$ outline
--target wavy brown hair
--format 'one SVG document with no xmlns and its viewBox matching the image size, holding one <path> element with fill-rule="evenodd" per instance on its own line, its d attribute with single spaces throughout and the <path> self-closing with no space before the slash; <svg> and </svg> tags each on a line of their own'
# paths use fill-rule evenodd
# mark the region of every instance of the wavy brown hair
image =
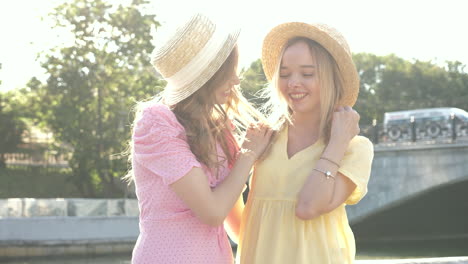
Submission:
<svg viewBox="0 0 468 264">
<path fill-rule="evenodd" d="M 176 104 L 169 106 L 185 129 L 189 146 L 192 152 L 196 157 L 198 161 L 204 164 L 211 169 L 217 169 L 225 160 L 218 161 L 218 157 L 215 144 L 219 143 L 226 156 L 229 165 L 233 165 L 236 158 L 237 139 L 241 137 L 249 124 L 253 122 L 261 121 L 265 122 L 265 119 L 261 113 L 250 105 L 237 87 L 234 87 L 225 105 L 221 105 L 216 102 L 216 90 L 228 82 L 237 71 L 238 59 L 238 50 L 236 46 L 217 72 L 198 90 L 187 98 Z M 162 97 L 158 96 L 149 101 L 137 103 L 136 112 L 135 124 L 144 108 L 156 102 L 165 102 Z M 133 173 L 131 169 L 124 179 L 131 183 L 133 177 Z M 130 142 L 129 147 L 130 153 L 129 158 L 130 164 L 132 160 L 132 142 Z"/>
<path fill-rule="evenodd" d="M 231 124 L 234 123 L 234 127 L 238 128 L 237 135 L 251 122 L 262 119 L 261 114 L 251 106 L 236 87 L 232 90 L 230 97 L 225 105 L 216 104 L 216 90 L 231 80 L 233 75 L 236 74 L 238 62 L 238 50 L 236 46 L 214 76 L 192 95 L 170 108 L 184 127 L 186 131 L 187 137 L 191 150 L 200 162 L 211 168 L 215 168 L 220 165 L 216 151 L 216 143 L 218 142 L 226 156 L 229 164 L 233 164 L 235 160 L 236 156 L 232 146 L 237 146 L 237 142 L 233 136 L 232 132 Z"/>
</svg>

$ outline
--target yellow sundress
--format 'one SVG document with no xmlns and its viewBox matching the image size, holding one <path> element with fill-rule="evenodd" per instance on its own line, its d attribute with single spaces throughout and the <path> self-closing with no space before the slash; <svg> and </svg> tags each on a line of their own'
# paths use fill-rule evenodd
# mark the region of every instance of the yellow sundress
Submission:
<svg viewBox="0 0 468 264">
<path fill-rule="evenodd" d="M 251 189 L 242 219 L 237 257 L 237 263 L 244 264 L 290 264 L 314 263 L 321 264 L 352 264 L 355 257 L 355 243 L 353 234 L 349 225 L 345 209 L 345 204 L 355 204 L 366 194 L 373 156 L 373 144 L 366 138 L 358 135 L 351 141 L 343 159 L 340 163 L 339 172 L 352 180 L 358 186 L 345 203 L 329 213 L 320 216 L 314 219 L 305 221 L 296 217 L 295 210 L 298 193 L 313 169 L 325 147 L 324 140 L 320 140 L 288 159 L 287 148 L 288 130 L 286 126 L 278 135 L 267 157 L 261 162 L 256 165 L 251 180 Z"/>
</svg>

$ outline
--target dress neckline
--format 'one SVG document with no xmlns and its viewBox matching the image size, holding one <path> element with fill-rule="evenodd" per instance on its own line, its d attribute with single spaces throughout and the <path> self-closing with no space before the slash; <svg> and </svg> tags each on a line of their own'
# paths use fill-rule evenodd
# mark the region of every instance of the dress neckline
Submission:
<svg viewBox="0 0 468 264">
<path fill-rule="evenodd" d="M 312 149 L 323 142 L 322 138 L 317 139 L 315 142 L 301 150 L 295 153 L 290 157 L 288 153 L 289 130 L 289 125 L 286 125 L 282 134 L 283 134 L 282 137 L 284 138 L 281 139 L 283 144 L 282 152 L 283 152 L 287 160 L 290 161 L 297 159 L 299 159 L 303 156 L 307 154 Z"/>
</svg>

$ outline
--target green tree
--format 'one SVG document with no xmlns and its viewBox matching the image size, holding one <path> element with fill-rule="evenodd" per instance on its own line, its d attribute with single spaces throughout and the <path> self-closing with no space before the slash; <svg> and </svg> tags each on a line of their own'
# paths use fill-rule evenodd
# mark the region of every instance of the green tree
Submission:
<svg viewBox="0 0 468 264">
<path fill-rule="evenodd" d="M 22 136 L 26 129 L 26 124 L 23 119 L 21 110 L 16 103 L 15 96 L 16 98 L 16 91 L 10 91 L 5 93 L 0 93 L 0 168 L 5 168 L 6 166 L 5 153 L 13 153 L 17 151 L 19 146 L 22 142 Z M 1 69 L 1 63 L 0 66 Z"/>
<path fill-rule="evenodd" d="M 129 122 L 131 118 L 129 112 L 136 101 L 150 97 L 160 90 L 164 83 L 154 77 L 154 71 L 149 62 L 149 54 L 153 49 L 150 32 L 160 25 L 153 15 L 143 13 L 147 0 L 133 0 L 128 6 L 108 4 L 102 0 L 76 0 L 59 5 L 51 14 L 55 19 L 56 27 L 63 27 L 71 31 L 75 40 L 72 45 L 53 49 L 42 55 L 42 67 L 50 74 L 45 85 L 33 77 L 28 87 L 36 100 L 32 100 L 36 110 L 36 118 L 53 131 L 55 139 L 71 147 L 72 153 L 69 163 L 73 173 L 72 179 L 84 197 L 115 197 L 123 194 L 117 187 L 119 178 L 126 173 L 127 163 L 124 155 L 119 155 L 125 148 L 130 135 Z"/>
<path fill-rule="evenodd" d="M 447 103 L 453 106 L 467 110 L 468 110 L 468 72 L 465 65 L 460 62 L 457 61 L 453 62 L 447 62 L 446 68 L 447 72 L 448 85 L 445 87 L 453 96 L 447 98 L 449 102 Z"/>
<path fill-rule="evenodd" d="M 371 124 L 372 119 L 376 119 L 382 121 L 384 113 L 390 111 L 407 110 L 411 109 L 441 107 L 455 107 L 463 109 L 468 109 L 468 75 L 464 70 L 464 65 L 459 62 L 446 62 L 446 66 L 440 66 L 430 61 L 408 61 L 394 55 L 382 56 L 377 56 L 372 54 L 360 53 L 354 55 L 353 58 L 356 64 L 361 78 L 360 95 L 355 107 L 361 115 L 362 124 Z"/>
<path fill-rule="evenodd" d="M 353 59 L 356 64 L 357 69 L 360 76 L 360 86 L 359 97 L 354 108 L 360 113 L 361 119 L 361 124 L 370 124 L 373 119 L 378 119 L 380 115 L 380 109 L 379 107 L 381 103 L 376 95 L 379 87 L 379 83 L 381 83 L 381 70 L 385 67 L 380 58 L 375 55 L 366 53 L 362 53 L 358 54 L 354 54 Z"/>
<path fill-rule="evenodd" d="M 240 85 L 243 95 L 252 103 L 257 106 L 261 106 L 267 100 L 260 95 L 261 91 L 267 84 L 267 80 L 262 67 L 261 61 L 262 60 L 258 59 L 251 63 L 247 69 L 242 69 L 241 73 L 242 79 Z"/>
</svg>

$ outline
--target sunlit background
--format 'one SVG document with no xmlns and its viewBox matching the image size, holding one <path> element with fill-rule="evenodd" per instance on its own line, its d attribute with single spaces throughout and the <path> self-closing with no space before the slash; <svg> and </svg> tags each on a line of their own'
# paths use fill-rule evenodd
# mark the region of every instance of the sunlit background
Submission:
<svg viewBox="0 0 468 264">
<path fill-rule="evenodd" d="M 224 1 L 186 1 L 152 0 L 147 12 L 157 14 L 156 19 L 164 26 L 176 24 L 193 12 L 202 12 L 214 17 L 234 24 L 243 29 L 239 44 L 241 51 L 241 66 L 246 66 L 260 56 L 262 39 L 269 29 L 282 22 L 294 20 L 326 23 L 340 30 L 347 39 L 353 52 L 366 52 L 378 55 L 394 54 L 405 59 L 430 60 L 434 62 L 459 61 L 468 65 L 468 17 L 466 13 L 468 2 L 463 0 L 431 1 L 418 0 L 410 1 L 403 0 L 385 1 L 364 0 L 346 1 L 333 0 L 311 1 L 290 0 L 284 1 L 250 0 Z M 14 1 L 3 1 L 0 5 L 0 62 L 3 68 L 0 70 L 1 90 L 9 90 L 24 85 L 33 76 L 43 77 L 43 73 L 36 59 L 37 54 L 67 41 L 67 32 L 59 32 L 51 29 L 51 21 L 47 17 L 48 13 L 63 0 L 18 0 Z M 109 1 L 109 3 L 123 3 L 127 1 Z"/>
<path fill-rule="evenodd" d="M 368 194 L 358 205 L 347 207 L 348 217 L 357 239 L 357 259 L 440 257 L 468 255 L 468 205 L 467 200 L 468 174 L 468 109 L 468 1 L 376 0 L 268 1 L 264 0 L 200 1 L 154 0 L 138 10 L 146 14 L 156 14 L 155 20 L 162 25 L 149 37 L 154 45 L 161 34 L 196 12 L 204 13 L 221 23 L 243 29 L 239 40 L 240 66 L 243 70 L 242 87 L 247 99 L 257 106 L 264 102 L 255 95 L 266 83 L 259 60 L 263 38 L 271 28 L 283 22 L 298 21 L 325 23 L 340 30 L 349 42 L 361 79 L 360 96 L 354 108 L 360 113 L 361 134 L 373 140 L 375 153 Z M 114 42 L 122 46 L 118 56 L 106 59 L 113 51 L 85 47 L 82 40 L 75 47 L 81 54 L 77 60 L 66 51 L 73 43 L 76 32 L 60 28 L 49 14 L 63 2 L 73 3 L 66 10 L 74 10 L 78 6 L 97 2 L 92 0 L 12 0 L 0 2 L 0 261 L 5 256 L 12 260 L 11 264 L 78 263 L 128 263 L 138 232 L 138 208 L 134 190 L 120 180 L 128 170 L 127 157 L 124 152 L 131 134 L 132 108 L 137 100 L 142 100 L 163 89 L 164 83 L 155 74 L 147 59 L 151 51 L 125 47 L 125 41 Z M 150 28 L 141 26 L 149 18 L 124 20 L 131 30 Z M 102 0 L 106 3 L 130 6 L 131 0 Z M 135 38 L 147 47 L 145 30 L 140 30 Z M 16 262 L 11 256 L 29 256 L 39 257 Z M 59 48 L 57 60 L 52 60 L 51 49 Z M 83 258 L 60 258 L 68 253 L 78 255 Z M 128 30 L 123 34 L 117 28 L 118 36 L 130 39 Z M 124 67 L 117 63 L 121 59 L 129 63 Z M 43 67 L 39 64 L 47 59 L 50 63 Z M 77 18 L 75 12 L 66 19 Z M 22 232 L 27 226 L 32 232 Z M 65 236 L 72 245 L 63 242 Z M 405 111 L 419 108 L 424 110 Z"/>
</svg>

